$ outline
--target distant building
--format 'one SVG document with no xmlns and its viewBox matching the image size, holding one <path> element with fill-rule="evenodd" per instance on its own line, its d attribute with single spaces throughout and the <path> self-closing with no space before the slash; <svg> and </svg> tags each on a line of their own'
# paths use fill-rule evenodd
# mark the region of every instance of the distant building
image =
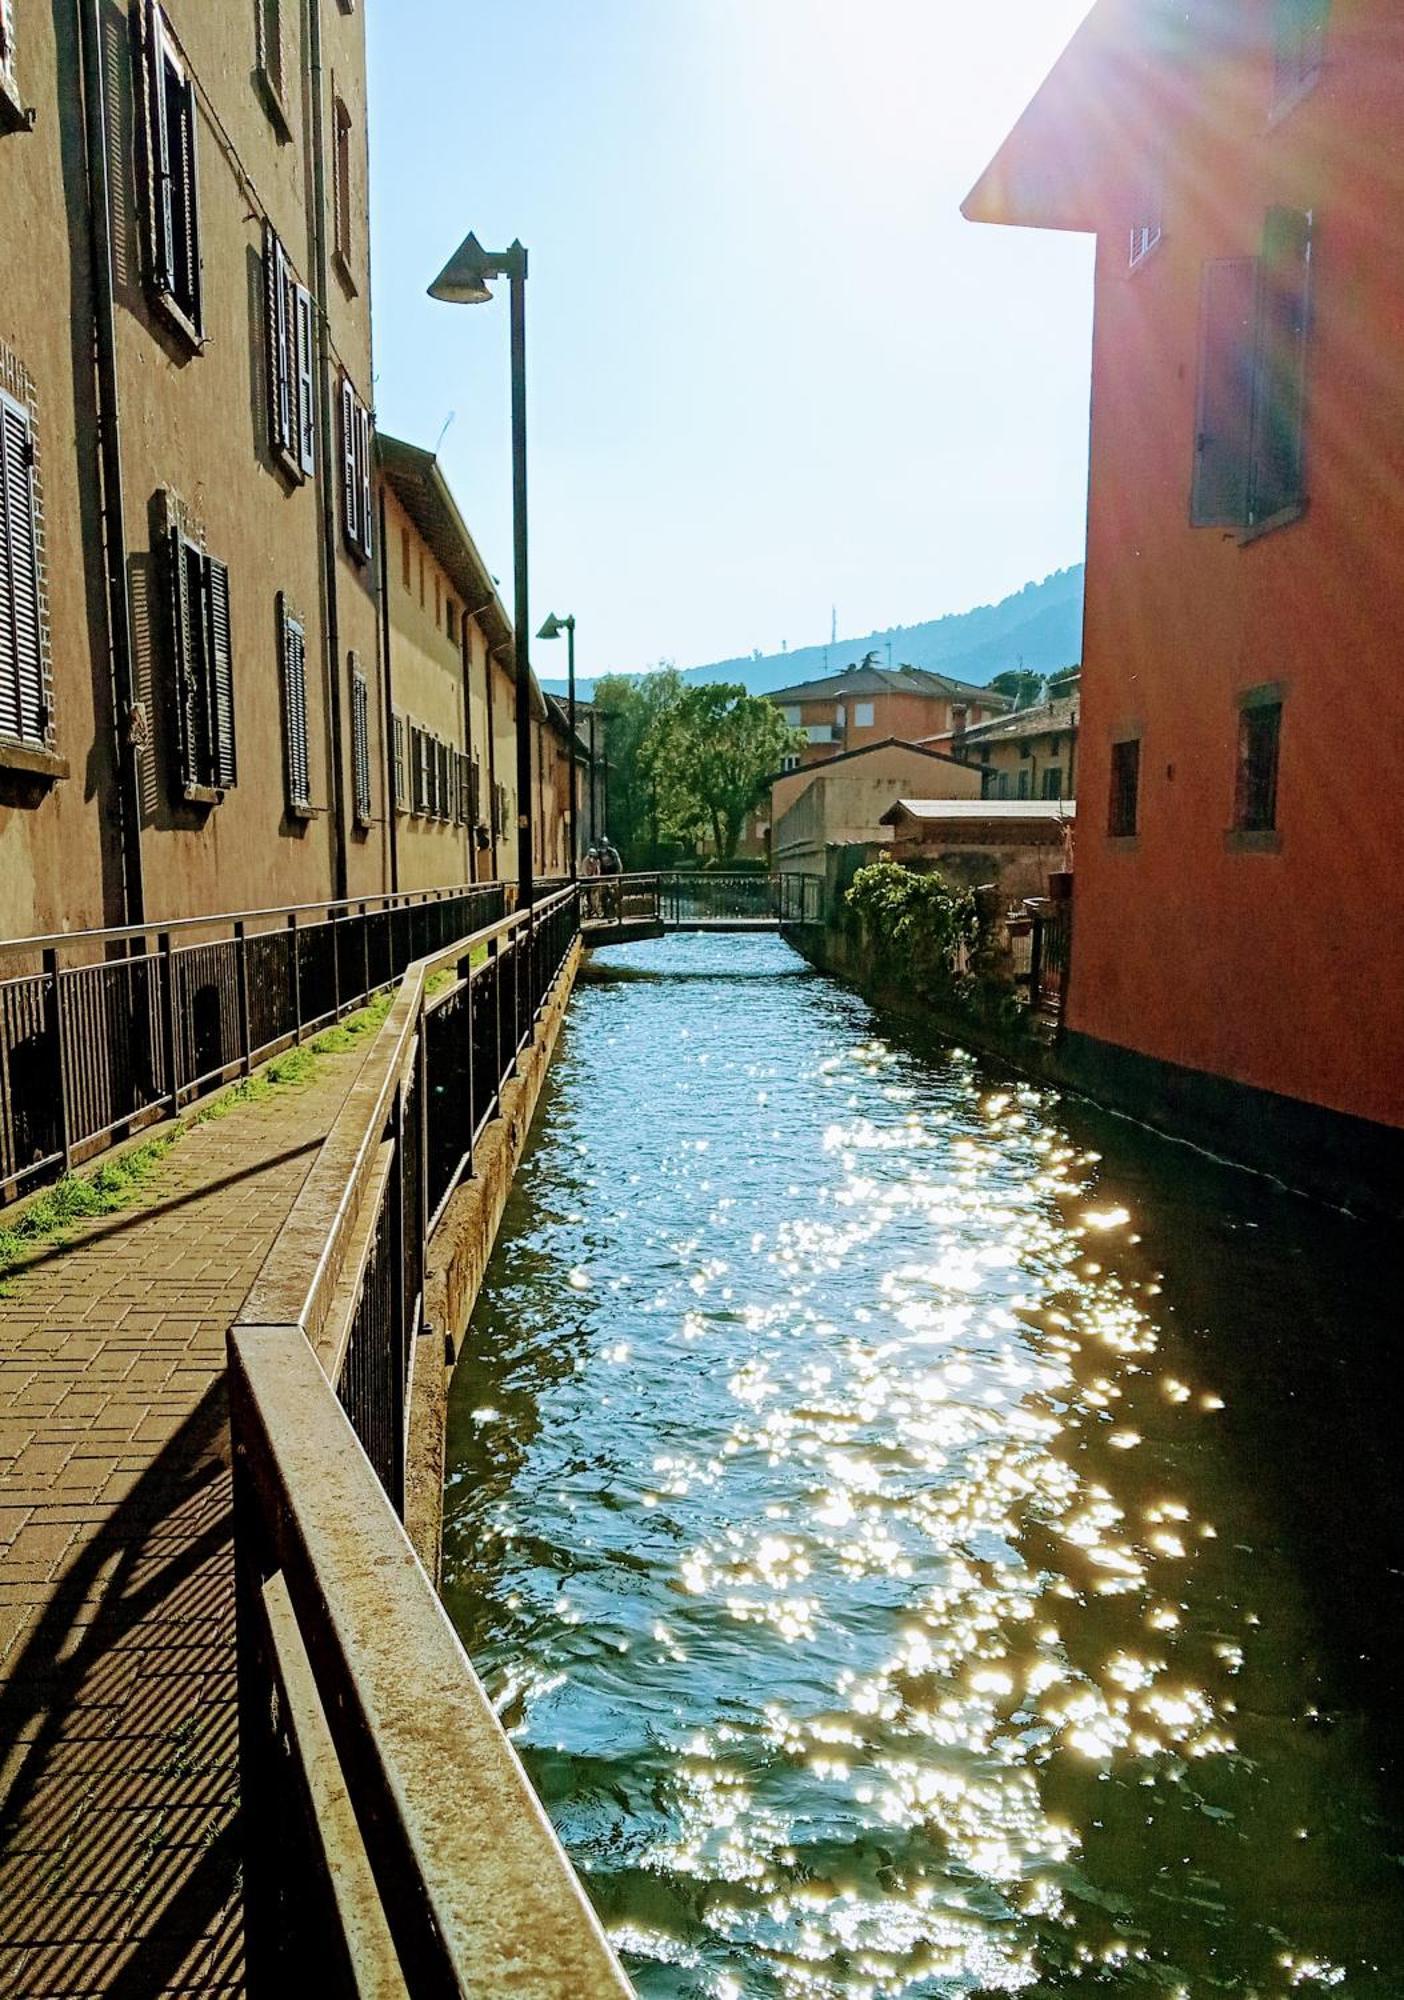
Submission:
<svg viewBox="0 0 1404 2000">
<path fill-rule="evenodd" d="M 983 798 L 1003 800 L 1060 800 L 1076 796 L 1079 697 L 1075 681 L 1070 687 L 1065 678 L 1061 685 L 1068 690 L 1054 698 L 961 731 L 932 738 L 931 746 L 981 770 Z"/>
<path fill-rule="evenodd" d="M 891 740 L 914 742 L 1004 713 L 1010 705 L 1006 698 L 987 688 L 974 687 L 925 670 L 903 665 L 891 670 L 864 662 L 829 676 L 775 691 L 768 696 L 791 726 L 804 732 L 806 744 L 795 756 L 795 767 L 809 767 L 844 753 Z"/>
<path fill-rule="evenodd" d="M 1090 509 L 1078 794 L 1082 803 L 1067 1031 L 1067 1057 L 1103 1089 L 1297 1181 L 1336 1187 L 1404 1185 L 1404 879 L 1401 875 L 1398 747 L 1404 735 L 1404 338 L 1404 149 L 1404 19 L 1396 0 L 1099 0 L 964 206 L 979 221 L 1097 233 Z"/>
<path fill-rule="evenodd" d="M 937 873 L 956 886 L 971 889 L 993 883 L 1013 903 L 1047 894 L 1048 875 L 1064 871 L 1070 829 L 1075 822 L 1076 806 L 1070 801 L 943 800 L 904 798 L 892 805 L 882 819 L 891 839 L 891 858 L 906 866 Z"/>
<path fill-rule="evenodd" d="M 842 753 L 817 766 L 798 769 L 775 778 L 771 790 L 771 863 L 775 872 L 825 875 L 827 851 L 835 846 L 888 845 L 892 837 L 883 818 L 894 799 L 904 793 L 937 799 L 979 799 L 979 772 L 928 746 L 890 740 L 863 749 Z"/>
</svg>

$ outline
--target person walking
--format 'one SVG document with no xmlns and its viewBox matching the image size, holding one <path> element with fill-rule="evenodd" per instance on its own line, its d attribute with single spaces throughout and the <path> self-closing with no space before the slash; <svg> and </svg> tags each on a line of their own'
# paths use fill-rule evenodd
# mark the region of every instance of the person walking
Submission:
<svg viewBox="0 0 1404 2000">
<path fill-rule="evenodd" d="M 623 873 L 622 859 L 607 834 L 601 842 L 599 858 L 599 871 L 602 877 L 609 879 L 611 886 L 605 892 L 605 913 L 618 921 L 622 918 L 622 885 L 620 879 Z"/>
<path fill-rule="evenodd" d="M 580 872 L 583 879 L 592 883 L 599 878 L 601 872 L 599 855 L 595 846 L 591 844 L 584 858 Z M 584 914 L 587 918 L 594 915 L 598 891 L 588 887 L 584 892 Z"/>
</svg>

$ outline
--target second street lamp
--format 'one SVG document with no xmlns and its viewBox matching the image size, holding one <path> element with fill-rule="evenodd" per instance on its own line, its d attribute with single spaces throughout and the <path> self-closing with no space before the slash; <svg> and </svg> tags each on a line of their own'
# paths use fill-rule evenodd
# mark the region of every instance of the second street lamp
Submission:
<svg viewBox="0 0 1404 2000">
<path fill-rule="evenodd" d="M 530 908 L 534 899 L 533 835 L 532 831 L 531 672 L 529 654 L 529 605 L 525 361 L 525 286 L 528 264 L 527 252 L 518 240 L 501 253 L 487 253 L 471 232 L 429 289 L 430 297 L 453 304 L 479 304 L 491 301 L 490 279 L 508 278 L 510 299 L 514 565 L 514 637 L 516 676 L 516 744 L 519 908 Z"/>
<path fill-rule="evenodd" d="M 569 763 L 569 839 L 570 875 L 572 882 L 577 878 L 578 862 L 578 791 L 575 640 L 576 622 L 573 613 L 562 619 L 551 613 L 536 636 L 545 641 L 556 640 L 564 631 L 568 641 L 568 725 L 570 740 Z"/>
</svg>

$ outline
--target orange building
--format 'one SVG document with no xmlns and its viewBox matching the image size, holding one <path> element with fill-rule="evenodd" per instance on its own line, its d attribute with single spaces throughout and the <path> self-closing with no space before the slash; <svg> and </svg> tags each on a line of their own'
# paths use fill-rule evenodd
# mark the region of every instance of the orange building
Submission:
<svg viewBox="0 0 1404 2000">
<path fill-rule="evenodd" d="M 1372 1193 L 1404 1187 L 1404 881 L 1400 866 L 1404 592 L 1404 9 L 1383 0 L 1100 0 L 964 206 L 972 220 L 1097 233 L 1089 531 L 1073 963 L 1066 1018 L 1068 1062 L 1104 1093 L 1304 1185 Z"/>
<path fill-rule="evenodd" d="M 967 727 L 1005 712 L 1011 704 L 998 693 L 906 665 L 887 670 L 865 662 L 832 675 L 773 692 L 767 697 L 780 708 L 788 724 L 804 732 L 807 742 L 786 768 L 802 768 L 894 739 L 909 743 Z"/>
</svg>

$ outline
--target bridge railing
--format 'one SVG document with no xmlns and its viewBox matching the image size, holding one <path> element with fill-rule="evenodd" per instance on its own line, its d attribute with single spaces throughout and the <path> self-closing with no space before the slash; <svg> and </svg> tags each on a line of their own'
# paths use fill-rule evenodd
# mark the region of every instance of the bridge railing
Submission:
<svg viewBox="0 0 1404 2000">
<path fill-rule="evenodd" d="M 399 979 L 411 963 L 505 914 L 505 889 L 495 884 L 353 901 L 218 914 L 152 926 L 88 931 L 0 943 L 0 1204 L 8 1202 L 232 1080 L 341 1016 Z"/>
<path fill-rule="evenodd" d="M 826 883 L 823 877 L 810 874 L 786 873 L 776 877 L 778 910 L 782 926 L 821 925 L 825 922 Z"/>
<path fill-rule="evenodd" d="M 415 1358 L 442 1369 L 443 1342 L 420 1335 L 426 1248 L 431 1223 L 462 1178 L 578 942 L 578 897 L 569 889 L 413 963 L 229 1340 L 247 1983 L 252 2000 L 306 1990 L 361 1995 L 457 1996 L 511 1991 L 523 2000 L 628 1994 L 622 1973 L 402 1525 L 408 1417 Z"/>
</svg>

